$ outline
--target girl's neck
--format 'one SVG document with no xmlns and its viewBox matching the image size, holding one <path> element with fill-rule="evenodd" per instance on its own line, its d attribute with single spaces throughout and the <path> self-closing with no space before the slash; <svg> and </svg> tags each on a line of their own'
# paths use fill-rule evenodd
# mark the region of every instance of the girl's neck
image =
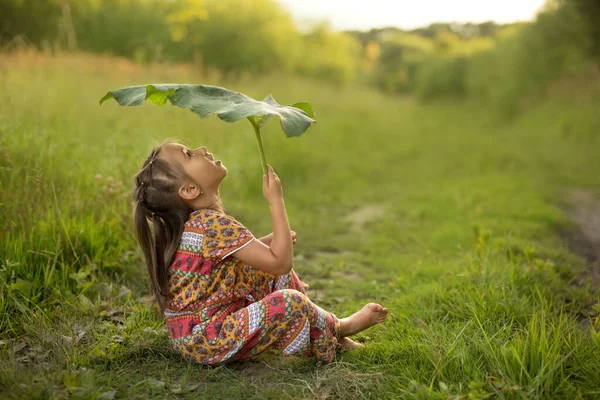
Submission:
<svg viewBox="0 0 600 400">
<path fill-rule="evenodd" d="M 212 210 L 220 213 L 224 213 L 224 206 L 219 193 L 218 189 L 214 191 L 206 189 L 204 193 L 190 202 L 188 204 L 191 209 L 195 211 L 202 210 Z"/>
<path fill-rule="evenodd" d="M 224 208 L 222 204 L 223 203 L 218 203 L 220 204 L 215 204 L 204 208 L 219 212 L 220 213 L 224 214 Z"/>
<path fill-rule="evenodd" d="M 202 205 L 202 207 L 200 208 L 212 210 L 221 213 L 225 213 L 224 210 L 224 206 L 219 194 L 218 193 L 212 198 L 211 198 L 208 205 Z"/>
</svg>

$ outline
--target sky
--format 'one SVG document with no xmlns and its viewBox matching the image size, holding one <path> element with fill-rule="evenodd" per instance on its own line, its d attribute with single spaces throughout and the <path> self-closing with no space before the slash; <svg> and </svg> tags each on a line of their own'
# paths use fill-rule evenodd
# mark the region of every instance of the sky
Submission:
<svg viewBox="0 0 600 400">
<path fill-rule="evenodd" d="M 491 20 L 501 23 L 530 20 L 534 18 L 536 11 L 541 8 L 546 0 L 277 0 L 287 8 L 300 27 L 307 26 L 313 21 L 320 21 L 327 20 L 335 30 L 368 30 L 372 28 L 395 27 L 410 29 L 426 26 L 433 22 L 473 22 L 477 23 Z"/>
</svg>

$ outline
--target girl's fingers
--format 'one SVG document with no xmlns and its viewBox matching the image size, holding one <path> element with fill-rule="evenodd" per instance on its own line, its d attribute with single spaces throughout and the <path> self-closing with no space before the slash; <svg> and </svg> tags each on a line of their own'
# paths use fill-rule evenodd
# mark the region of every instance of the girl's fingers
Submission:
<svg viewBox="0 0 600 400">
<path fill-rule="evenodd" d="M 269 177 L 272 178 L 276 178 L 277 176 L 277 175 L 274 171 L 272 167 L 273 166 L 267 165 L 268 169 Z"/>
</svg>

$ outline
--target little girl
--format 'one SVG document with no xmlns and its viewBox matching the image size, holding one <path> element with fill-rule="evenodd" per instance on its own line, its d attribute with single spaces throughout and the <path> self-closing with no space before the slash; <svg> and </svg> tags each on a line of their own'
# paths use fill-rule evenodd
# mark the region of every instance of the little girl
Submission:
<svg viewBox="0 0 600 400">
<path fill-rule="evenodd" d="M 389 310 L 376 303 L 369 303 L 352 316 L 340 319 L 313 303 L 306 294 L 307 285 L 300 281 L 293 270 L 293 245 L 297 235 L 289 229 L 280 179 L 270 166 L 263 178 L 263 194 L 271 208 L 273 233 L 257 240 L 247 228 L 225 212 L 218 187 L 227 174 L 227 168 L 203 147 L 193 150 L 179 144 L 169 142 L 153 150 L 135 177 L 135 217 L 136 235 L 145 256 L 152 290 L 165 317 L 167 326 L 174 348 L 189 360 L 207 365 L 217 365 L 236 360 L 245 360 L 270 348 L 280 349 L 285 354 L 300 354 L 314 357 L 326 363 L 332 361 L 336 350 L 364 347 L 348 337 L 384 321 Z"/>
</svg>

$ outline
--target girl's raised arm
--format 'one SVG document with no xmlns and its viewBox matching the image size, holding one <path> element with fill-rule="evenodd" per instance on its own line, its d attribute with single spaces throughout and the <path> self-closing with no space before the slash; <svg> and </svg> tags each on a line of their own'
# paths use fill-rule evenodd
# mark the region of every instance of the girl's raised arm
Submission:
<svg viewBox="0 0 600 400">
<path fill-rule="evenodd" d="M 290 227 L 284 204 L 282 187 L 279 178 L 270 165 L 268 165 L 268 174 L 263 176 L 263 194 L 269 203 L 272 217 L 273 237 L 270 247 L 258 240 L 254 240 L 248 245 L 233 253 L 234 257 L 253 267 L 265 272 L 277 275 L 286 274 L 290 272 L 293 266 L 293 246 Z"/>
</svg>

